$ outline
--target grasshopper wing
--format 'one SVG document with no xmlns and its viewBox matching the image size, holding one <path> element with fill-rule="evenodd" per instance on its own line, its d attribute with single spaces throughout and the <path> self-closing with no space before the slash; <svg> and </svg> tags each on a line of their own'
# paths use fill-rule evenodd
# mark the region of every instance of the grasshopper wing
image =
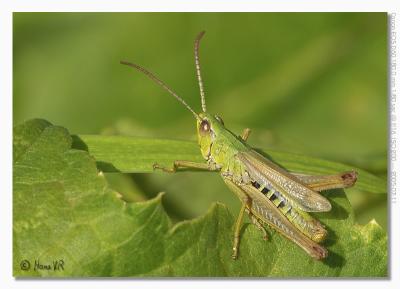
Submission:
<svg viewBox="0 0 400 289">
<path fill-rule="evenodd" d="M 280 193 L 286 200 L 291 205 L 303 211 L 310 212 L 322 212 L 331 210 L 331 205 L 327 199 L 315 191 L 309 188 L 296 177 L 253 150 L 247 150 L 249 151 L 239 152 L 236 156 L 245 166 L 249 174 L 251 179 L 258 183 L 259 185 L 264 186 L 269 189 L 273 189 Z"/>
</svg>

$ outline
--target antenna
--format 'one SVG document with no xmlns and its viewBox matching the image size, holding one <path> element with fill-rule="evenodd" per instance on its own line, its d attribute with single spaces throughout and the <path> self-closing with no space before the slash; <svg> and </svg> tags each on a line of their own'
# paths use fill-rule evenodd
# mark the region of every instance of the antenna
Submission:
<svg viewBox="0 0 400 289">
<path fill-rule="evenodd" d="M 192 112 L 196 119 L 200 120 L 200 118 L 196 112 L 180 97 L 170 88 L 162 81 L 149 71 L 143 67 L 140 66 L 136 64 L 124 61 L 120 61 L 120 64 L 126 65 L 132 67 L 146 75 L 148 77 L 159 85 L 164 89 L 167 91 L 179 101 L 191 112 Z"/>
<path fill-rule="evenodd" d="M 200 91 L 201 100 L 201 104 L 203 112 L 206 112 L 205 96 L 203 83 L 202 81 L 200 64 L 199 57 L 199 47 L 200 41 L 203 36 L 205 33 L 205 31 L 201 31 L 198 35 L 195 40 L 194 47 L 195 60 L 196 72 L 197 77 Z"/>
</svg>

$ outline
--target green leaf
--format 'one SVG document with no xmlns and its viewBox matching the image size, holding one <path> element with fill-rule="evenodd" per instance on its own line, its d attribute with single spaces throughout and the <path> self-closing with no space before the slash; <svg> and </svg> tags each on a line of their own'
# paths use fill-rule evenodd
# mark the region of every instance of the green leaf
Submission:
<svg viewBox="0 0 400 289">
<path fill-rule="evenodd" d="M 162 194 L 150 201 L 134 203 L 126 203 L 107 187 L 107 183 L 102 174 L 97 171 L 95 160 L 85 150 L 71 149 L 72 139 L 67 130 L 42 120 L 32 120 L 14 128 L 14 140 L 13 255 L 14 276 L 210 276 L 219 276 L 322 277 L 331 276 L 352 277 L 387 276 L 387 237 L 379 225 L 372 221 L 366 226 L 355 225 L 351 207 L 342 190 L 329 191 L 327 197 L 332 201 L 333 210 L 325 214 L 318 214 L 318 218 L 326 225 L 329 231 L 329 239 L 324 243 L 330 254 L 324 262 L 314 261 L 295 245 L 270 229 L 270 238 L 267 242 L 262 239 L 261 234 L 253 225 L 245 225 L 242 230 L 240 256 L 236 262 L 231 259 L 232 235 L 234 217 L 226 206 L 216 202 L 203 217 L 172 225 L 161 204 Z M 53 262 L 61 260 L 63 266 L 54 271 Z"/>
<path fill-rule="evenodd" d="M 194 142 L 163 139 L 155 139 L 135 137 L 119 136 L 85 135 L 78 136 L 87 146 L 90 152 L 96 159 L 99 163 L 101 169 L 105 172 L 113 172 L 117 171 L 127 173 L 148 172 L 153 172 L 153 164 L 157 162 L 162 166 L 171 167 L 175 160 L 186 160 L 198 162 L 204 162 L 197 144 Z M 386 194 L 386 181 L 361 169 L 338 163 L 300 155 L 291 153 L 263 150 L 262 152 L 267 155 L 276 162 L 291 171 L 313 174 L 328 174 L 351 170 L 355 170 L 360 174 L 355 188 L 366 192 Z"/>
</svg>

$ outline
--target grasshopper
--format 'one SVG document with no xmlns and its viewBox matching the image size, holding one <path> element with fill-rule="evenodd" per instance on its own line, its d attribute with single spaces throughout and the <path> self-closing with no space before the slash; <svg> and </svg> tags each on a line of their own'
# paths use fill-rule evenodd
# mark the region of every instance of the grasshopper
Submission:
<svg viewBox="0 0 400 289">
<path fill-rule="evenodd" d="M 221 117 L 207 112 L 205 100 L 205 93 L 201 73 L 199 55 L 199 47 L 200 41 L 205 32 L 201 31 L 196 38 L 194 44 L 194 50 L 196 73 L 200 92 L 202 112 L 197 113 L 179 96 L 168 86 L 148 70 L 136 64 L 124 61 L 120 63 L 127 65 L 143 73 L 167 91 L 186 107 L 194 116 L 197 122 L 197 133 L 200 150 L 206 162 L 200 163 L 184 160 L 176 160 L 171 167 L 162 167 L 155 162 L 152 169 L 160 169 L 166 172 L 174 173 L 178 168 L 192 168 L 219 172 L 227 186 L 237 195 L 242 204 L 234 227 L 233 238 L 233 249 L 232 258 L 237 260 L 239 248 L 240 234 L 243 219 L 246 213 L 252 222 L 263 234 L 264 239 L 269 239 L 264 225 L 268 225 L 296 244 L 317 261 L 327 257 L 328 251 L 319 244 L 327 238 L 327 231 L 322 224 L 311 216 L 308 212 L 326 212 L 331 210 L 331 203 L 318 192 L 325 190 L 350 187 L 357 181 L 357 172 L 353 171 L 345 172 L 333 175 L 307 175 L 289 172 L 254 150 L 246 143 L 250 133 L 250 129 L 246 128 L 239 137 L 226 128 Z"/>
</svg>

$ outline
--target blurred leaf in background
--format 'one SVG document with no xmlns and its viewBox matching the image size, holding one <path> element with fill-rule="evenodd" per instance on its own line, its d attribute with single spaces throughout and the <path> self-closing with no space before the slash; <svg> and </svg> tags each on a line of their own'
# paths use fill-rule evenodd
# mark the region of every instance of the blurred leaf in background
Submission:
<svg viewBox="0 0 400 289">
<path fill-rule="evenodd" d="M 253 128 L 249 143 L 253 146 L 303 154 L 356 166 L 385 179 L 387 170 L 387 13 L 14 13 L 14 123 L 20 123 L 27 119 L 40 117 L 69 128 L 73 134 L 117 134 L 191 140 L 195 139 L 195 123 L 191 115 L 169 95 L 142 75 L 118 64 L 121 59 L 139 63 L 154 72 L 197 110 L 201 109 L 195 75 L 193 55 L 193 39 L 201 29 L 207 31 L 200 50 L 208 109 L 222 116 L 227 127 L 238 133 L 245 127 Z M 114 187 L 125 188 L 128 184 L 134 191 L 141 190 L 149 197 L 165 191 L 168 212 L 178 220 L 195 217 L 205 212 L 213 201 L 220 201 L 237 211 L 239 203 L 216 174 L 186 172 L 177 175 L 145 174 L 107 178 Z M 387 195 L 365 194 L 361 191 L 349 197 L 360 223 L 366 223 L 374 217 L 385 229 L 387 216 Z"/>
</svg>

